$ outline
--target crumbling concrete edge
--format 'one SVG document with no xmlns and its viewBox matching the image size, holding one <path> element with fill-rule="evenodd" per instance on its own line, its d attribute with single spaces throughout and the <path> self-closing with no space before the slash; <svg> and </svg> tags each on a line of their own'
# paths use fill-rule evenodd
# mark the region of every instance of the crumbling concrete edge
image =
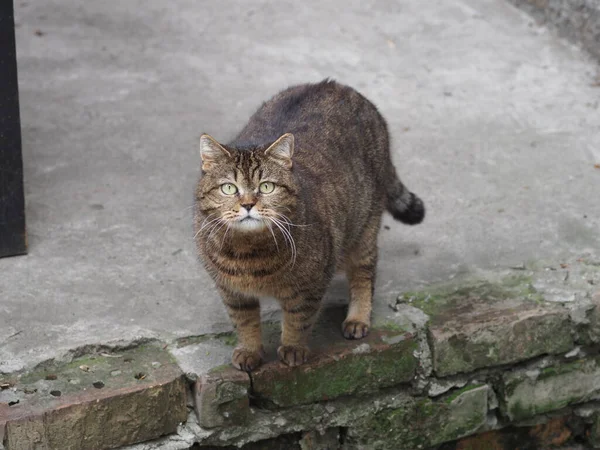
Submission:
<svg viewBox="0 0 600 450">
<path fill-rule="evenodd" d="M 539 24 L 546 25 L 551 29 L 556 31 L 558 35 L 580 46 L 600 62 L 600 2 L 596 0 L 509 0 L 510 2 L 534 17 Z"/>
</svg>

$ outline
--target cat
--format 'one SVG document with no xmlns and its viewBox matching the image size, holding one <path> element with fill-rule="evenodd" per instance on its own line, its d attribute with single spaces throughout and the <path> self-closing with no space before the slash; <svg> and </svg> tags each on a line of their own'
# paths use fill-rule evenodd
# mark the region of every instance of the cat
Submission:
<svg viewBox="0 0 600 450">
<path fill-rule="evenodd" d="M 260 107 L 235 139 L 226 146 L 205 133 L 200 138 L 201 174 L 196 190 L 194 226 L 197 249 L 207 271 L 213 279 L 238 333 L 238 346 L 233 350 L 232 363 L 239 370 L 252 371 L 260 365 L 264 357 L 262 346 L 259 297 L 275 297 L 283 310 L 281 345 L 277 352 L 280 360 L 291 367 L 303 364 L 309 356 L 308 339 L 326 290 L 337 269 L 345 270 L 350 284 L 350 298 L 347 316 L 342 325 L 342 333 L 346 339 L 360 339 L 368 335 L 377 261 L 377 239 L 383 211 L 387 209 L 395 219 L 407 224 L 418 224 L 424 219 L 425 211 L 423 202 L 402 184 L 391 161 L 386 122 L 373 104 L 354 89 L 328 79 L 319 83 L 294 86 L 280 92 Z"/>
</svg>

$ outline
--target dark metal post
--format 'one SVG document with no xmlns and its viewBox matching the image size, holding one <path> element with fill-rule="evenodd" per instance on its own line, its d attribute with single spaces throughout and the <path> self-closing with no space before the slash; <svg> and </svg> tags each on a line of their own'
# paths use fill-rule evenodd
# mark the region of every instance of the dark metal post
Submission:
<svg viewBox="0 0 600 450">
<path fill-rule="evenodd" d="M 0 0 L 0 7 L 0 257 L 25 253 L 27 244 L 26 240 L 22 161 L 17 72 L 14 25 L 14 13 L 12 0 Z"/>
</svg>

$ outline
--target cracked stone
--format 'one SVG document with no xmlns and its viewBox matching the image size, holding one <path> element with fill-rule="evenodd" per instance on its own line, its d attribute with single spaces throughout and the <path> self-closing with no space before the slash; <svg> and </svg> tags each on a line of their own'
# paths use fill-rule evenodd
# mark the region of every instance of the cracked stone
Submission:
<svg viewBox="0 0 600 450">
<path fill-rule="evenodd" d="M 147 345 L 124 351 L 133 361 L 125 366 L 121 358 L 112 358 L 99 355 L 91 355 L 79 358 L 69 363 L 56 363 L 50 368 L 57 379 L 49 382 L 45 380 L 49 372 L 42 369 L 23 374 L 15 385 L 18 392 L 24 392 L 17 405 L 11 406 L 0 403 L 0 430 L 4 430 L 4 444 L 9 450 L 81 448 L 81 443 L 85 441 L 85 448 L 113 448 L 153 439 L 175 432 L 179 423 L 185 421 L 187 416 L 186 397 L 186 385 L 181 371 L 173 362 L 169 354 L 158 347 Z M 148 377 L 140 382 L 132 376 L 137 369 L 148 373 Z M 159 360 L 162 365 L 157 369 L 153 369 L 150 362 Z M 123 372 L 118 376 L 109 375 L 116 370 Z M 80 370 L 82 365 L 90 368 L 89 372 Z M 82 380 L 77 385 L 74 380 Z"/>
<path fill-rule="evenodd" d="M 510 372 L 504 376 L 504 412 L 512 420 L 520 420 L 553 411 L 559 410 L 569 405 L 580 403 L 600 397 L 600 371 L 599 360 L 590 360 L 581 360 L 564 364 L 559 364 L 542 369 L 536 378 L 532 378 L 523 371 Z"/>
<path fill-rule="evenodd" d="M 560 305 L 548 303 L 531 287 L 529 275 L 518 275 L 495 280 L 483 280 L 472 282 L 460 282 L 423 291 L 403 294 L 412 299 L 412 305 L 423 310 L 430 318 L 428 329 L 431 346 L 434 372 L 439 376 L 445 376 L 473 371 L 482 368 L 523 361 L 539 355 L 565 353 L 573 348 L 572 327 L 568 310 Z"/>
</svg>

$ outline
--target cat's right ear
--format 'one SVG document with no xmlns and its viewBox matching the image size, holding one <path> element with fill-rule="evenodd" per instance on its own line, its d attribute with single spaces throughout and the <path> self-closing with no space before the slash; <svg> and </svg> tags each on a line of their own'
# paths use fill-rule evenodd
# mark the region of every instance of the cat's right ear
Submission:
<svg viewBox="0 0 600 450">
<path fill-rule="evenodd" d="M 207 134 L 203 134 L 200 139 L 200 154 L 202 161 L 202 171 L 208 171 L 215 165 L 227 158 L 231 158 L 231 153 L 222 146 L 213 138 Z"/>
</svg>

